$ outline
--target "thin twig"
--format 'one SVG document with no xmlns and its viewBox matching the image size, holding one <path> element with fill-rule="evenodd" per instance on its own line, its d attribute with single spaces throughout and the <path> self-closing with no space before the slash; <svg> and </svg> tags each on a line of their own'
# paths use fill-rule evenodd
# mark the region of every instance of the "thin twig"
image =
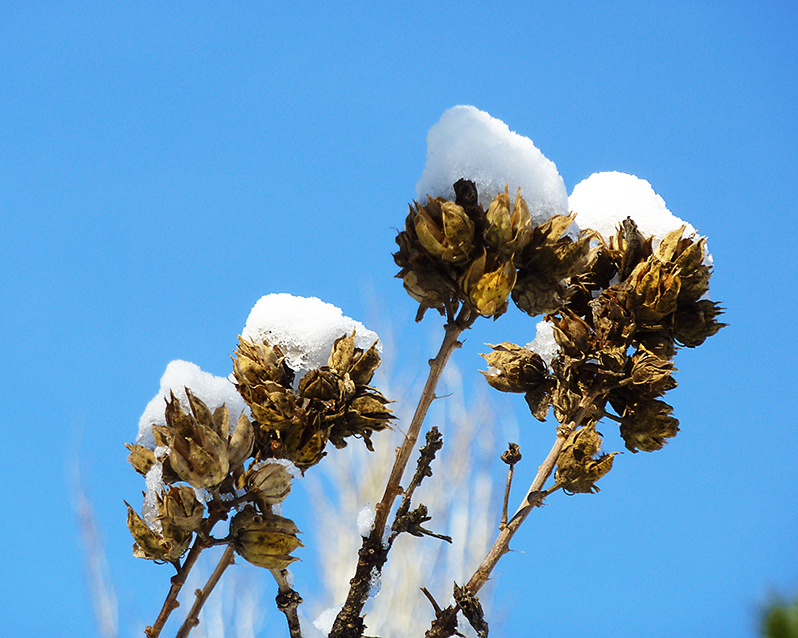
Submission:
<svg viewBox="0 0 798 638">
<path fill-rule="evenodd" d="M 582 421 L 588 414 L 598 391 L 594 391 L 584 397 L 580 403 L 580 408 L 572 420 L 568 424 L 558 427 L 555 443 L 544 461 L 539 467 L 536 475 L 526 495 L 513 516 L 499 534 L 487 555 L 465 587 L 472 593 L 476 594 L 489 578 L 492 571 L 499 559 L 509 551 L 509 544 L 512 538 L 531 511 L 542 504 L 543 498 L 561 486 L 556 485 L 546 491 L 542 491 L 543 486 L 552 473 L 565 442 L 570 434 L 579 427 Z"/>
<path fill-rule="evenodd" d="M 500 524 L 500 529 L 502 529 L 508 524 L 508 514 L 509 498 L 512 482 L 514 471 L 514 463 L 509 468 L 504 497 L 503 502 L 502 514 Z"/>
<path fill-rule="evenodd" d="M 192 629 L 199 624 L 198 616 L 204 604 L 228 566 L 234 562 L 234 550 L 232 546 L 228 546 L 222 556 L 220 560 L 203 589 L 196 592 L 196 599 L 188 615 L 178 633 L 176 638 L 187 638 Z"/>
<path fill-rule="evenodd" d="M 276 598 L 277 607 L 281 612 L 285 614 L 291 638 L 302 638 L 301 628 L 298 617 L 297 608 L 303 601 L 302 597 L 289 585 L 289 573 L 287 569 L 273 569 L 270 570 L 278 585 L 278 594 Z"/>
<path fill-rule="evenodd" d="M 416 470 L 410 482 L 404 491 L 402 501 L 397 509 L 391 529 L 392 533 L 388 539 L 388 547 L 392 545 L 398 535 L 403 532 L 408 532 L 416 536 L 428 535 L 451 543 L 451 537 L 434 533 L 421 527 L 421 523 L 431 520 L 427 515 L 427 508 L 422 504 L 415 510 L 409 511 L 410 506 L 413 495 L 424 479 L 432 476 L 431 464 L 437 453 L 443 447 L 443 439 L 437 427 L 433 426 L 426 434 L 426 445 L 420 448 Z"/>
<path fill-rule="evenodd" d="M 436 358 L 430 361 L 430 371 L 415 412 L 402 445 L 399 449 L 381 501 L 376 505 L 375 520 L 371 533 L 364 541 L 359 553 L 358 563 L 345 604 L 334 623 L 328 638 L 350 638 L 362 636 L 364 625 L 360 615 L 368 596 L 373 572 L 380 573 L 387 558 L 388 548 L 382 543 L 389 515 L 395 498 L 402 493 L 401 480 L 416 443 L 428 409 L 435 397 L 435 389 L 442 373 L 453 351 L 461 345 L 458 340 L 462 332 L 471 326 L 478 316 L 473 316 L 465 305 L 456 320 L 450 320 L 445 327 L 445 336 Z"/>
<path fill-rule="evenodd" d="M 213 544 L 210 539 L 209 534 L 217 522 L 226 518 L 229 508 L 221 507 L 216 507 L 202 522 L 195 537 L 194 542 L 183 564 L 175 563 L 177 573 L 171 580 L 171 586 L 159 615 L 152 627 L 145 627 L 145 633 L 148 638 L 158 638 L 172 612 L 180 605 L 177 598 L 191 570 L 197 561 L 201 552 Z M 211 505 L 217 502 L 215 498 Z"/>
<path fill-rule="evenodd" d="M 404 492 L 402 501 L 396 513 L 396 518 L 400 518 L 408 512 L 413 494 L 417 488 L 426 477 L 432 476 L 431 468 L 430 466 L 436 455 L 443 445 L 443 439 L 437 427 L 433 426 L 426 434 L 426 445 L 420 449 L 420 455 L 414 475 Z"/>
<path fill-rule="evenodd" d="M 148 638 L 157 638 L 160 634 L 168 619 L 171 614 L 180 604 L 177 600 L 178 595 L 186 581 L 188 575 L 199 557 L 200 553 L 207 546 L 197 537 L 182 566 L 178 567 L 176 575 L 171 578 L 171 586 L 162 608 L 154 624 L 145 628 L 145 633 Z"/>
<path fill-rule="evenodd" d="M 522 456 L 520 452 L 518 444 L 510 442 L 508 445 L 508 450 L 501 455 L 501 460 L 509 465 L 508 477 L 503 501 L 502 514 L 500 525 L 500 529 L 504 528 L 508 521 L 508 513 L 509 497 L 511 489 L 514 472 L 514 465 L 521 460 Z"/>
</svg>

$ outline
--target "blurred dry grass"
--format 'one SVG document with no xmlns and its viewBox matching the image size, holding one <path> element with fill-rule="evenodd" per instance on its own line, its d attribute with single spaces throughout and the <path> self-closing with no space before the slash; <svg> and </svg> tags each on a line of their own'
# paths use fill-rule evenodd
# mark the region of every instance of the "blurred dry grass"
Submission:
<svg viewBox="0 0 798 638">
<path fill-rule="evenodd" d="M 114 586 L 111 580 L 104 545 L 97 524 L 90 498 L 83 484 L 80 473 L 79 464 L 75 460 L 72 471 L 72 488 L 73 502 L 83 542 L 85 574 L 95 612 L 99 634 L 105 638 L 117 638 L 119 634 L 118 602 Z"/>
</svg>

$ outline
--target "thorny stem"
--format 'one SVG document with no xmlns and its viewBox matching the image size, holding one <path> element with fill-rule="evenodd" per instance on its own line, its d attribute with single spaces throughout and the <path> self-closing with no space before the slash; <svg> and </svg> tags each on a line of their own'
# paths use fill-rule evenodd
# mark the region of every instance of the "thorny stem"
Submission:
<svg viewBox="0 0 798 638">
<path fill-rule="evenodd" d="M 362 636 L 364 627 L 360 614 L 368 596 L 372 570 L 380 572 L 387 558 L 388 548 L 383 545 L 383 538 L 389 515 L 395 498 L 402 493 L 401 479 L 417 442 L 419 434 L 428 410 L 435 397 L 435 389 L 442 373 L 453 351 L 461 345 L 458 339 L 462 332 L 471 326 L 479 315 L 473 315 L 465 305 L 458 316 L 446 324 L 444 338 L 438 354 L 430 363 L 429 375 L 402 445 L 398 450 L 382 499 L 376 506 L 374 526 L 369 536 L 364 539 L 356 569 L 346 601 L 331 630 L 328 638 L 348 638 Z"/>
<path fill-rule="evenodd" d="M 426 507 L 422 505 L 411 513 L 409 510 L 412 498 L 415 491 L 426 477 L 432 476 L 431 466 L 436 454 L 443 445 L 443 439 L 437 427 L 434 426 L 427 431 L 426 438 L 426 445 L 420 448 L 420 454 L 416 470 L 410 482 L 404 491 L 402 501 L 396 511 L 392 528 L 392 532 L 388 540 L 388 547 L 392 545 L 397 536 L 404 531 L 417 535 L 425 534 L 451 543 L 451 538 L 430 532 L 421 527 L 419 518 L 429 520 L 426 516 Z"/>
<path fill-rule="evenodd" d="M 193 628 L 199 624 L 198 616 L 202 608 L 208 597 L 215 587 L 227 567 L 234 562 L 234 548 L 230 545 L 226 549 L 216 567 L 202 590 L 197 590 L 195 601 L 186 619 L 177 634 L 177 638 L 186 638 Z"/>
<path fill-rule="evenodd" d="M 302 597 L 289 585 L 289 573 L 287 569 L 274 569 L 270 570 L 278 585 L 278 593 L 276 600 L 278 609 L 285 614 L 291 638 L 302 638 L 301 628 L 298 617 L 297 608 L 303 601 Z"/>
<path fill-rule="evenodd" d="M 509 551 L 509 543 L 516 532 L 534 507 L 540 506 L 544 498 L 561 486 L 557 484 L 545 491 L 541 491 L 543 486 L 552 473 L 565 442 L 570 434 L 582 423 L 599 391 L 593 391 L 582 399 L 579 410 L 570 422 L 558 428 L 555 443 L 543 463 L 539 466 L 538 471 L 526 495 L 513 516 L 500 532 L 489 552 L 465 587 L 473 594 L 476 594 L 489 578 L 492 571 L 500 558 Z"/>
</svg>

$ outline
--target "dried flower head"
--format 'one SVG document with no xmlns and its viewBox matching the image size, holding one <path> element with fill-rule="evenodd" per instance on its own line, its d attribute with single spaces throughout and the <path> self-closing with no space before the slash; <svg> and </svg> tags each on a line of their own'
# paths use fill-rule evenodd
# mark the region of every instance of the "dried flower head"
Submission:
<svg viewBox="0 0 798 638">
<path fill-rule="evenodd" d="M 565 443 L 558 459 L 555 480 L 560 483 L 566 492 L 575 493 L 591 493 L 600 491 L 595 483 L 611 469 L 615 453 L 598 455 L 601 445 L 602 437 L 595 429 L 595 424 L 590 424 L 571 433 Z"/>
<path fill-rule="evenodd" d="M 269 569 L 283 569 L 299 558 L 290 556 L 291 552 L 303 545 L 297 536 L 298 530 L 294 522 L 289 519 L 272 514 L 262 514 L 249 504 L 231 520 L 230 531 L 236 552 L 250 563 Z"/>
<path fill-rule="evenodd" d="M 197 501 L 192 488 L 185 486 L 172 486 L 165 496 L 158 496 L 158 514 L 156 518 L 158 530 L 154 529 L 128 504 L 127 525 L 134 538 L 133 553 L 135 557 L 158 561 L 176 561 L 188 550 L 193 534 L 198 528 L 203 516 L 204 510 L 202 504 Z"/>
<path fill-rule="evenodd" d="M 672 407 L 663 401 L 655 400 L 645 400 L 637 403 L 628 404 L 623 412 L 620 430 L 622 436 L 628 449 L 633 452 L 640 450 L 649 452 L 661 449 L 667 443 L 665 439 L 675 437 L 679 429 L 679 420 L 672 416 Z"/>
<path fill-rule="evenodd" d="M 529 208 L 519 189 L 511 208 L 509 187 L 494 197 L 486 213 L 478 203 L 478 194 L 473 182 L 461 178 L 454 186 L 457 199 L 453 202 L 440 198 L 430 198 L 426 206 L 413 202 L 403 231 L 396 237 L 399 250 L 393 257 L 401 270 L 397 276 L 403 279 L 405 289 L 420 305 L 417 320 L 421 319 L 428 308 L 434 308 L 452 318 L 462 303 L 476 315 L 498 317 L 506 311 L 510 294 L 520 309 L 534 315 L 561 307 L 562 280 L 576 272 L 575 268 L 588 252 L 588 237 L 573 240 L 564 236 L 574 216 L 555 216 L 540 226 L 533 227 Z"/>
<path fill-rule="evenodd" d="M 290 460 L 303 471 L 319 462 L 326 454 L 325 449 L 329 440 L 337 447 L 344 447 L 349 436 L 362 438 L 368 448 L 372 450 L 371 433 L 387 428 L 394 417 L 387 405 L 389 401 L 377 390 L 369 385 L 380 362 L 376 343 L 364 350 L 355 346 L 355 332 L 338 338 L 334 343 L 326 366 L 308 371 L 300 380 L 296 391 L 290 384 L 293 380 L 293 373 L 288 373 L 284 358 L 279 348 L 251 342 L 241 338 L 235 359 L 235 377 L 239 391 L 251 409 L 255 434 L 255 453 L 259 459 L 282 458 Z"/>
<path fill-rule="evenodd" d="M 273 462 L 271 463 L 259 464 L 250 469 L 245 476 L 247 491 L 254 496 L 264 510 L 269 506 L 283 502 L 291 491 L 292 477 L 283 465 L 279 463 Z"/>
<path fill-rule="evenodd" d="M 197 488 L 211 488 L 219 485 L 227 476 L 230 467 L 228 453 L 228 413 L 225 407 L 221 407 L 211 413 L 207 406 L 187 388 L 186 392 L 190 408 L 188 412 L 184 411 L 179 401 L 172 393 L 165 410 L 166 426 L 152 426 L 157 445 L 169 448 L 169 463 L 179 478 Z"/>
</svg>

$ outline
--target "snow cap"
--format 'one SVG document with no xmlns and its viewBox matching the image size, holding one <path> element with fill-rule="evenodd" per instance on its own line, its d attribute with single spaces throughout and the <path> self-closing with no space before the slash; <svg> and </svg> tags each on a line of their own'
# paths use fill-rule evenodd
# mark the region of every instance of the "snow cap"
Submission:
<svg viewBox="0 0 798 638">
<path fill-rule="evenodd" d="M 428 196 L 455 200 L 453 184 L 463 177 L 476 183 L 480 202 L 485 209 L 497 194 L 504 191 L 507 184 L 513 202 L 518 188 L 528 205 L 534 223 L 539 224 L 555 214 L 568 214 L 567 191 L 554 163 L 545 157 L 530 139 L 511 131 L 505 123 L 474 107 L 461 105 L 453 107 L 444 112 L 439 122 L 430 129 L 427 136 L 427 157 L 425 169 L 416 187 L 418 203 L 426 203 Z"/>
<path fill-rule="evenodd" d="M 339 338 L 356 332 L 355 341 L 356 347 L 366 350 L 379 340 L 377 333 L 368 329 L 361 323 L 344 315 L 341 309 L 314 297 L 306 298 L 283 293 L 265 295 L 252 308 L 241 336 L 246 339 L 279 346 L 286 358 L 287 364 L 296 371 L 318 368 L 327 364 L 334 342 Z M 381 351 L 379 343 L 377 349 Z"/>
<path fill-rule="evenodd" d="M 178 398 L 182 407 L 187 412 L 191 411 L 184 388 L 188 387 L 196 397 L 203 401 L 211 411 L 223 405 L 229 410 L 229 418 L 231 433 L 245 407 L 245 403 L 230 380 L 224 377 L 218 377 L 202 370 L 196 364 L 180 360 L 175 360 L 169 363 L 161 379 L 159 392 L 148 404 L 139 421 L 139 433 L 137 439 L 137 444 L 154 449 L 155 441 L 152 431 L 152 424 L 166 425 L 165 416 L 166 402 L 172 393 Z"/>
<path fill-rule="evenodd" d="M 653 235 L 655 248 L 668 233 L 686 224 L 684 235 L 688 237 L 696 232 L 693 226 L 672 214 L 668 209 L 663 198 L 656 193 L 648 181 L 629 174 L 618 172 L 600 172 L 592 175 L 575 186 L 569 200 L 570 210 L 577 212 L 576 223 L 580 228 L 589 228 L 598 232 L 607 240 L 617 232 L 617 225 L 629 216 L 634 220 L 639 230 L 644 236 Z"/>
</svg>

